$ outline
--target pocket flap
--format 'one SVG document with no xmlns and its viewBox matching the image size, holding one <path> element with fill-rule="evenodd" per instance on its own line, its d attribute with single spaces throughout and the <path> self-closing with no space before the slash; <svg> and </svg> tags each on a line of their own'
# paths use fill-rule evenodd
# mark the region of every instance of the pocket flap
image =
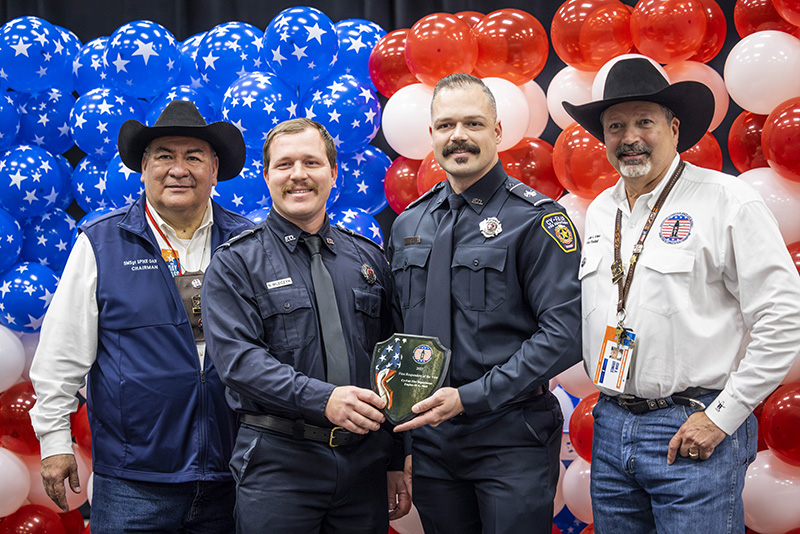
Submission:
<svg viewBox="0 0 800 534">
<path fill-rule="evenodd" d="M 379 316 L 381 307 L 381 295 L 376 293 L 353 288 L 354 300 L 355 309 L 368 315 L 371 317 L 376 318 Z"/>
<path fill-rule="evenodd" d="M 488 247 L 484 245 L 476 246 L 460 246 L 454 251 L 452 263 L 452 267 L 467 267 L 474 271 L 487 268 L 493 269 L 499 272 L 504 270 L 507 254 L 507 249 L 500 247 Z"/>
<path fill-rule="evenodd" d="M 642 265 L 650 269 L 663 274 L 680 273 L 687 273 L 692 271 L 695 259 L 692 253 L 680 250 L 674 250 L 670 251 L 662 250 L 654 250 L 648 251 L 645 249 L 639 260 Z"/>
<path fill-rule="evenodd" d="M 298 287 L 292 288 L 284 288 L 274 289 L 260 295 L 256 295 L 256 299 L 262 318 L 266 318 L 278 314 L 287 314 L 301 308 L 312 308 L 312 305 L 309 293 L 305 288 Z"/>
<path fill-rule="evenodd" d="M 578 277 L 582 281 L 584 277 L 597 271 L 602 259 L 602 254 L 585 253 L 581 261 Z"/>
<path fill-rule="evenodd" d="M 423 267 L 426 265 L 431 248 L 431 245 L 417 245 L 413 246 L 409 246 L 397 251 L 393 257 L 391 267 L 393 271 L 402 270 L 411 267 Z"/>
</svg>

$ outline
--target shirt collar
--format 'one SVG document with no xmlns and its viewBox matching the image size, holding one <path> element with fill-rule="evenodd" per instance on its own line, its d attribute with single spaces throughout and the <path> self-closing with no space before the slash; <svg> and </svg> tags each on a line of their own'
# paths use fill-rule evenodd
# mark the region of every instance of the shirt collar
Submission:
<svg viewBox="0 0 800 534">
<path fill-rule="evenodd" d="M 151 214 L 158 228 L 160 228 L 163 233 L 172 237 L 178 238 L 176 230 L 163 219 L 152 204 L 145 198 L 149 213 Z M 192 237 L 193 239 L 197 235 L 201 235 L 207 231 L 213 224 L 213 212 L 211 200 L 209 199 L 200 224 Z M 155 228 L 153 228 L 154 233 L 158 233 Z"/>
<path fill-rule="evenodd" d="M 679 154 L 676 154 L 668 169 L 664 176 L 652 191 L 640 196 L 646 200 L 648 208 L 652 209 L 661 193 L 665 187 L 676 168 L 680 160 Z M 624 184 L 624 180 L 621 177 L 612 191 L 612 197 L 620 208 L 624 207 L 623 212 L 630 210 Z"/>
<path fill-rule="evenodd" d="M 301 229 L 296 225 L 279 214 L 276 210 L 272 209 L 266 219 L 266 224 L 271 230 L 287 248 L 290 252 L 294 252 L 302 238 L 311 234 Z M 318 233 L 322 239 L 323 246 L 329 249 L 332 253 L 336 254 L 336 237 L 332 229 L 327 213 L 326 212 L 325 220 L 321 228 Z"/>
<path fill-rule="evenodd" d="M 505 181 L 507 176 L 502 166 L 502 162 L 499 159 L 496 164 L 482 177 L 461 194 L 467 205 L 471 207 L 479 215 L 484 207 Z M 454 192 L 448 180 L 431 207 L 431 211 L 439 209 L 446 198 Z"/>
</svg>

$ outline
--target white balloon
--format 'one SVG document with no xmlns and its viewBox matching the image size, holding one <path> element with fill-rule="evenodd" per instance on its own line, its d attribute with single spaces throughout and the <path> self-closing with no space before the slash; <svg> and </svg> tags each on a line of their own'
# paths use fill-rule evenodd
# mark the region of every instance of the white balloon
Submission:
<svg viewBox="0 0 800 534">
<path fill-rule="evenodd" d="M 787 374 L 782 381 L 780 385 L 789 384 L 796 381 L 800 381 L 800 354 L 795 359 L 793 364 Z"/>
<path fill-rule="evenodd" d="M 34 333 L 22 333 L 19 337 L 23 345 L 25 352 L 25 364 L 22 375 L 23 381 L 30 381 L 29 371 L 35 354 L 36 348 L 38 347 L 40 332 L 36 332 Z"/>
<path fill-rule="evenodd" d="M 559 402 L 563 418 L 563 432 L 569 432 L 569 422 L 575 407 L 570 396 L 568 394 L 561 386 L 555 388 L 552 392 Z"/>
<path fill-rule="evenodd" d="M 640 54 L 623 54 L 612 59 L 605 63 L 599 70 L 596 75 L 592 85 L 592 101 L 602 100 L 605 87 L 605 84 L 608 73 L 613 65 L 622 59 L 637 58 L 644 58 L 651 62 L 669 82 L 669 77 L 663 67 L 653 59 Z"/>
<path fill-rule="evenodd" d="M 30 489 L 30 479 L 27 468 L 22 459 L 7 449 L 0 448 L 0 488 L 0 518 L 4 517 L 14 512 L 26 503 L 28 493 Z"/>
<path fill-rule="evenodd" d="M 672 83 L 684 81 L 696 81 L 704 84 L 712 91 L 715 102 L 715 110 L 711 123 L 709 127 L 709 131 L 713 131 L 720 125 L 728 110 L 729 104 L 729 97 L 725 83 L 723 79 L 715 69 L 703 63 L 695 61 L 684 61 L 666 65 L 664 68 L 668 75 Z"/>
<path fill-rule="evenodd" d="M 90 505 L 92 504 L 93 494 L 93 488 L 94 474 L 93 472 L 89 475 L 89 479 L 87 485 L 87 491 L 86 489 L 87 495 L 87 499 Z"/>
<path fill-rule="evenodd" d="M 498 118 L 502 126 L 502 139 L 498 146 L 498 151 L 502 152 L 515 146 L 524 136 L 530 120 L 530 110 L 527 99 L 521 89 L 511 82 L 502 78 L 488 77 L 482 80 L 494 95 L 497 105 Z"/>
<path fill-rule="evenodd" d="M 563 372 L 557 377 L 561 386 L 570 394 L 581 399 L 597 391 L 597 389 L 588 376 L 584 368 L 583 362 L 579 362 Z"/>
<path fill-rule="evenodd" d="M 548 110 L 547 99 L 544 91 L 539 84 L 532 80 L 522 85 L 518 86 L 525 96 L 530 111 L 528 127 L 524 134 L 525 137 L 539 138 L 546 128 L 549 116 Z"/>
<path fill-rule="evenodd" d="M 731 98 L 742 108 L 753 113 L 765 115 L 770 113 L 777 105 L 789 99 L 800 95 L 800 39 L 784 32 L 771 30 L 755 32 L 745 37 L 732 48 L 726 60 L 724 68 L 724 80 Z"/>
<path fill-rule="evenodd" d="M 591 469 L 589 463 L 578 456 L 570 465 L 566 470 L 563 483 L 563 492 L 566 506 L 577 519 L 586 523 L 593 523 L 592 504 L 590 492 L 590 483 Z"/>
<path fill-rule="evenodd" d="M 563 483 L 565 475 L 566 468 L 563 462 L 559 462 L 559 478 L 556 489 L 556 492 L 554 500 L 554 518 L 562 510 L 565 504 L 564 496 L 563 491 Z"/>
<path fill-rule="evenodd" d="M 25 350 L 22 342 L 18 336 L 11 330 L 4 326 L 0 325 L 0 393 L 4 391 L 16 383 L 21 377 L 25 367 Z"/>
<path fill-rule="evenodd" d="M 557 73 L 551 81 L 547 91 L 547 105 L 551 119 L 563 130 L 573 123 L 574 119 L 567 113 L 562 104 L 565 101 L 575 105 L 581 105 L 592 101 L 592 86 L 596 73 L 583 71 L 568 66 Z"/>
<path fill-rule="evenodd" d="M 800 241 L 800 183 L 784 179 L 776 172 L 767 166 L 749 170 L 738 177 L 757 190 L 776 219 L 784 241 L 787 245 L 795 242 Z"/>
<path fill-rule="evenodd" d="M 584 235 L 586 212 L 593 199 L 589 199 L 583 198 L 571 193 L 567 193 L 558 199 L 558 203 L 567 211 L 567 214 L 572 221 L 576 231 L 582 243 Z"/>
<path fill-rule="evenodd" d="M 431 122 L 431 102 L 433 94 L 433 88 L 420 83 L 410 85 L 399 89 L 388 101 L 383 110 L 381 124 L 386 141 L 396 152 L 405 157 L 416 160 L 422 160 L 432 149 L 429 127 Z"/>
<path fill-rule="evenodd" d="M 783 534 L 800 526 L 800 468 L 781 462 L 770 450 L 763 450 L 758 453 L 756 460 L 748 468 L 742 495 L 746 525 L 761 534 Z"/>
<path fill-rule="evenodd" d="M 43 506 L 58 513 L 62 512 L 60 508 L 54 503 L 46 493 L 42 482 L 41 473 L 41 461 L 38 455 L 36 456 L 26 456 L 22 457 L 28 471 L 30 482 L 30 489 L 27 497 L 30 503 Z M 73 445 L 73 450 L 78 468 L 78 473 L 81 489 L 81 493 L 74 493 L 67 482 L 65 487 L 67 500 L 70 510 L 77 509 L 87 501 L 87 484 L 92 471 L 91 466 L 78 452 L 77 446 Z"/>
<path fill-rule="evenodd" d="M 406 516 L 390 522 L 392 528 L 400 534 L 424 534 L 422 524 L 416 507 L 413 504 L 410 511 Z"/>
</svg>

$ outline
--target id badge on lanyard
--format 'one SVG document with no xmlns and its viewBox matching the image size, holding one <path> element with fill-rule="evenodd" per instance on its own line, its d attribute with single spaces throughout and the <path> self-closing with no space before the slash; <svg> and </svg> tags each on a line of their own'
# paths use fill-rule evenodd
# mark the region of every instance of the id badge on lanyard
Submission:
<svg viewBox="0 0 800 534">
<path fill-rule="evenodd" d="M 619 334 L 616 326 L 608 325 L 606 330 L 601 349 L 601 354 L 593 378 L 593 384 L 618 392 L 623 392 L 633 358 L 633 353 L 636 335 L 632 330 L 624 328 Z"/>
</svg>

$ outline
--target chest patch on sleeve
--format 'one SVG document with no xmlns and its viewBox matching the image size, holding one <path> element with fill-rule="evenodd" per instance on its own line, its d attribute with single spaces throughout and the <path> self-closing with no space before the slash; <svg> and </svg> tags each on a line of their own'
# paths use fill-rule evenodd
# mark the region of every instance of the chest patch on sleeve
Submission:
<svg viewBox="0 0 800 534">
<path fill-rule="evenodd" d="M 678 212 L 670 215 L 661 223 L 660 232 L 660 237 L 665 243 L 672 244 L 680 243 L 684 241 L 690 236 L 693 224 L 692 218 L 687 213 Z"/>
<path fill-rule="evenodd" d="M 577 250 L 577 243 L 575 231 L 570 220 L 562 213 L 553 213 L 544 216 L 542 220 L 542 227 L 545 231 L 559 246 L 564 252 L 568 253 Z"/>
</svg>

